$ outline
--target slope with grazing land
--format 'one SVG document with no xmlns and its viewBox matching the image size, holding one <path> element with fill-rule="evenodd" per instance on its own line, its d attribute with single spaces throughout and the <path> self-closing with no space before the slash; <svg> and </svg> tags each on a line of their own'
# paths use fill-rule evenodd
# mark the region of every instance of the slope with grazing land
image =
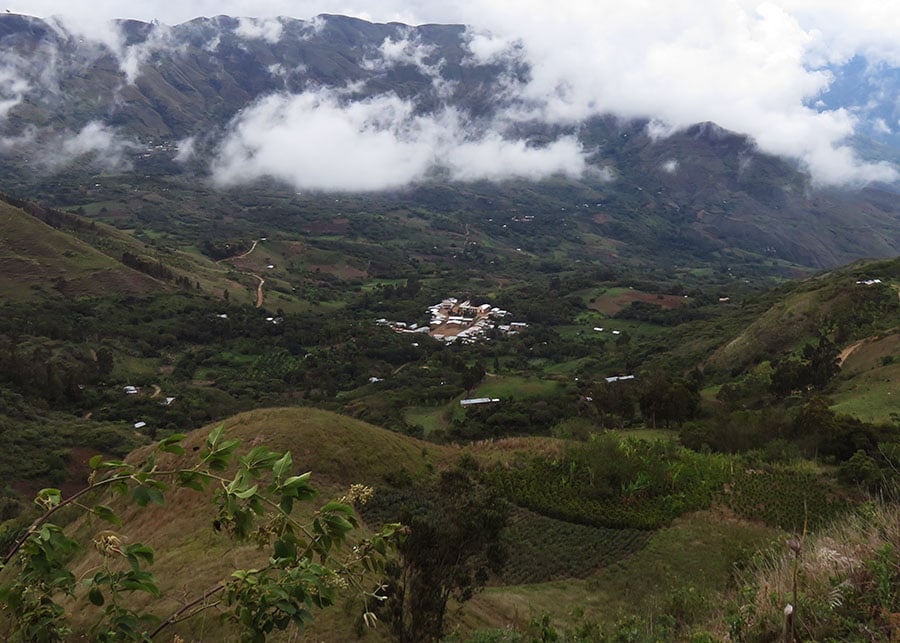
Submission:
<svg viewBox="0 0 900 643">
<path fill-rule="evenodd" d="M 276 451 L 291 451 L 297 472 L 313 470 L 312 482 L 326 499 L 340 496 L 353 484 L 380 485 L 402 466 L 416 480 L 425 481 L 431 477 L 435 468 L 444 467 L 451 459 L 453 450 L 428 444 L 331 413 L 309 409 L 264 409 L 235 416 L 222 423 L 229 438 L 243 441 L 242 453 L 261 443 Z M 166 616 L 179 608 L 181 604 L 227 578 L 235 565 L 251 566 L 261 564 L 260 555 L 253 543 L 235 544 L 224 534 L 214 529 L 215 509 L 209 502 L 209 494 L 181 488 L 166 494 L 166 505 L 142 507 L 130 506 L 114 496 L 96 499 L 110 504 L 120 513 L 124 526 L 116 530 L 125 542 L 147 544 L 158 553 L 152 569 L 161 582 L 162 599 L 135 593 L 132 607 Z M 306 635 L 334 640 L 355 638 L 357 614 L 346 615 L 338 608 L 320 613 Z M 185 638 L 206 636 L 213 631 L 219 637 L 232 630 L 221 622 L 213 611 L 189 621 L 174 630 Z M 187 453 L 180 462 L 192 464 L 212 426 L 191 433 L 183 443 Z M 97 563 L 96 554 L 89 548 L 71 564 L 78 576 L 88 573 Z M 83 597 L 72 605 L 76 612 L 75 625 L 84 626 L 96 615 Z M 99 525 L 81 522 L 73 526 L 75 532 L 89 541 Z M 127 459 L 140 463 L 150 452 L 146 448 L 135 452 Z M 177 464 L 176 455 L 159 459 L 161 468 Z"/>
<path fill-rule="evenodd" d="M 167 290 L 165 284 L 124 265 L 74 237 L 58 230 L 8 203 L 0 201 L 0 225 L 4 233 L 0 239 L 0 292 L 8 299 L 20 300 L 50 295 L 75 297 L 94 296 L 111 292 L 136 293 Z"/>
<path fill-rule="evenodd" d="M 868 336 L 860 333 L 892 326 L 891 322 L 900 322 L 894 299 L 894 289 L 889 285 L 900 279 L 900 262 L 895 260 L 855 265 L 790 286 L 786 286 L 777 303 L 758 317 L 747 329 L 710 357 L 710 364 L 747 364 L 763 354 L 793 349 L 801 341 L 814 335 L 825 325 L 832 324 L 841 344 Z M 885 283 L 869 285 L 856 282 L 880 277 Z"/>
<path fill-rule="evenodd" d="M 563 579 L 573 576 L 587 578 L 588 586 L 620 597 L 621 602 L 597 612 L 598 601 L 592 598 L 583 604 L 585 618 L 615 618 L 624 610 L 634 615 L 668 593 L 677 591 L 678 582 L 687 580 L 693 561 L 705 558 L 704 573 L 694 575 L 705 593 L 721 591 L 715 580 L 743 546 L 739 542 L 755 543 L 768 532 L 754 528 L 743 531 L 730 527 L 734 539 L 726 546 L 709 528 L 708 517 L 690 517 L 650 538 L 638 531 L 596 530 L 596 536 L 585 537 L 592 529 L 545 519 L 522 512 L 506 536 L 517 550 L 502 578 L 521 583 L 523 570 L 536 567 L 537 573 Z M 296 469 L 314 471 L 314 483 L 328 496 L 339 495 L 353 483 L 370 484 L 385 493 L 401 473 L 421 485 L 455 462 L 460 453 L 457 449 L 431 445 L 331 413 L 307 409 L 265 409 L 235 416 L 222 423 L 228 437 L 243 440 L 243 451 L 261 443 L 277 451 L 291 450 Z M 154 602 L 136 597 L 131 607 L 166 614 L 178 608 L 180 602 L 198 594 L 225 578 L 234 565 L 253 565 L 258 556 L 252 546 L 236 545 L 210 527 L 216 515 L 206 496 L 184 489 L 167 493 L 165 506 L 125 507 L 119 499 L 94 499 L 113 505 L 125 524 L 116 530 L 125 542 L 147 544 L 158 553 L 152 569 L 161 582 L 162 598 Z M 453 620 L 466 629 L 492 627 L 506 623 L 508 609 L 502 606 L 505 597 L 527 592 L 528 599 L 517 598 L 520 610 L 511 624 L 523 628 L 535 610 L 542 611 L 558 596 L 559 587 L 578 588 L 583 582 L 564 580 L 562 584 L 536 585 L 521 588 L 496 586 Z M 306 635 L 320 637 L 355 637 L 355 616 L 335 609 L 319 613 Z M 623 579 L 648 564 L 657 565 L 661 555 L 670 567 L 666 583 L 631 586 Z M 224 632 L 213 610 L 175 629 L 181 636 L 204 636 L 203 632 Z M 699 538 L 702 531 L 722 551 L 715 556 L 682 553 L 684 539 Z M 209 432 L 209 427 L 191 433 L 183 442 L 187 455 L 181 457 L 183 463 L 190 464 Z M 596 562 L 600 572 L 585 567 L 577 548 L 585 546 L 596 538 Z M 80 576 L 98 564 L 92 552 L 73 560 L 73 570 Z M 92 611 L 83 597 L 77 604 L 76 625 L 90 622 Z M 71 527 L 79 537 L 90 540 L 99 525 L 81 522 Z M 543 545 L 533 539 L 541 533 L 557 536 L 555 544 Z M 143 462 L 149 451 L 144 447 L 127 458 L 131 462 Z M 161 469 L 175 464 L 174 455 L 159 459 Z M 476 446 L 466 452 L 480 461 L 481 449 Z M 581 604 L 582 598 L 570 594 L 569 606 Z M 378 629 L 371 636 L 378 641 L 386 632 Z"/>
</svg>

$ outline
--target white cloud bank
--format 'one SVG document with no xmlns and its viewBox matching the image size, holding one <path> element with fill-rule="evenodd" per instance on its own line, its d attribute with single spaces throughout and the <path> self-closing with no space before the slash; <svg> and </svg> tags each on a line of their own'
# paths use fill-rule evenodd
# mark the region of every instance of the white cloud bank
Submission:
<svg viewBox="0 0 900 643">
<path fill-rule="evenodd" d="M 819 112 L 806 105 L 829 85 L 831 75 L 819 66 L 827 62 L 845 62 L 850 52 L 864 50 L 868 55 L 888 59 L 898 48 L 896 40 L 865 35 L 874 28 L 870 20 L 851 38 L 840 30 L 838 3 L 829 3 L 834 13 L 831 22 L 799 9 L 793 14 L 788 9 L 804 3 L 686 0 L 675 3 L 639 1 L 625 3 L 572 1 L 558 6 L 536 0 L 520 0 L 514 15 L 508 2 L 487 2 L 483 16 L 487 25 L 494 27 L 498 43 L 494 48 L 482 33 L 473 43 L 480 57 L 498 57 L 513 36 L 520 38 L 532 72 L 529 80 L 517 89 L 529 108 L 510 117 L 572 123 L 591 115 L 607 112 L 622 116 L 654 119 L 650 134 L 657 137 L 698 122 L 712 121 L 727 129 L 750 135 L 762 151 L 799 159 L 820 183 L 846 183 L 898 179 L 897 170 L 886 164 L 870 164 L 860 161 L 845 143 L 856 127 L 856 117 L 842 110 Z M 846 43 L 840 56 L 823 57 L 832 42 Z M 900 2 L 892 10 L 881 11 L 900 21 Z"/>
<path fill-rule="evenodd" d="M 239 36 L 250 39 L 260 39 L 274 45 L 280 41 L 283 31 L 283 25 L 279 20 L 275 19 L 261 20 L 262 19 L 240 17 L 238 26 L 234 32 Z"/>
<path fill-rule="evenodd" d="M 896 167 L 861 162 L 845 143 L 857 127 L 857 116 L 840 110 L 819 112 L 810 106 L 832 80 L 823 65 L 844 63 L 857 53 L 892 66 L 900 65 L 900 2 L 886 0 L 681 0 L 677 2 L 602 0 L 449 0 L 439 3 L 426 0 L 200 0 L 164 3 L 148 0 L 19 0 L 9 3 L 9 9 L 41 15 L 64 14 L 83 32 L 103 37 L 102 21 L 119 16 L 175 24 L 200 15 L 254 16 L 255 20 L 240 22 L 247 35 L 272 39 L 279 35 L 277 15 L 305 18 L 321 13 L 341 13 L 378 21 L 454 22 L 472 25 L 469 45 L 472 61 L 493 62 L 509 57 L 530 64 L 530 80 L 510 87 L 527 107 L 505 114 L 509 120 L 540 118 L 556 123 L 571 123 L 591 115 L 605 113 L 654 119 L 653 136 L 660 136 L 696 122 L 710 121 L 753 137 L 762 151 L 799 159 L 821 183 L 846 183 L 898 179 Z M 405 61 L 434 70 L 414 41 L 387 41 L 380 52 L 386 63 Z M 393 112 L 401 120 L 376 130 L 356 128 L 370 138 L 426 126 L 399 109 Z M 120 50 L 123 67 L 129 72 L 144 52 Z M 395 137 L 395 143 L 418 153 L 420 144 L 408 137 Z M 262 103 L 244 116 L 248 124 L 261 117 Z M 8 85 L 5 100 L 17 99 L 16 87 Z M 304 133 L 307 128 L 286 117 L 278 123 L 295 123 Z M 354 112 L 348 105 L 342 112 L 349 119 Z M 421 167 L 415 160 L 402 167 Z M 373 103 L 363 106 L 360 111 L 373 110 Z"/>
<path fill-rule="evenodd" d="M 41 171 L 54 172 L 75 161 L 103 171 L 117 172 L 131 170 L 131 163 L 128 157 L 130 153 L 141 147 L 134 141 L 122 136 L 117 130 L 98 121 L 92 121 L 76 132 L 66 130 L 58 132 L 30 127 L 17 136 L 5 137 L 0 138 L 0 150 L 7 152 L 27 153 L 33 161 L 33 167 Z"/>
<path fill-rule="evenodd" d="M 55 162 L 63 164 L 82 157 L 89 157 L 94 164 L 106 170 L 113 171 L 121 170 L 128 167 L 129 163 L 126 157 L 128 151 L 138 148 L 137 144 L 118 135 L 115 129 L 107 126 L 97 121 L 92 121 L 85 126 L 77 133 L 68 135 L 63 139 L 55 156 Z"/>
<path fill-rule="evenodd" d="M 354 191 L 370 191 L 401 187 L 437 173 L 455 180 L 526 178 L 535 180 L 555 174 L 579 175 L 586 169 L 583 152 L 578 141 L 571 137 L 561 138 L 544 147 L 534 147 L 521 140 L 509 140 L 492 131 L 474 137 L 457 114 L 451 110 L 428 116 L 414 115 L 412 104 L 394 95 L 383 95 L 359 102 L 343 103 L 335 92 L 323 91 L 292 95 L 276 95 L 265 98 L 236 118 L 213 166 L 214 180 L 221 185 L 239 184 L 267 176 L 286 181 L 298 189 Z"/>
</svg>

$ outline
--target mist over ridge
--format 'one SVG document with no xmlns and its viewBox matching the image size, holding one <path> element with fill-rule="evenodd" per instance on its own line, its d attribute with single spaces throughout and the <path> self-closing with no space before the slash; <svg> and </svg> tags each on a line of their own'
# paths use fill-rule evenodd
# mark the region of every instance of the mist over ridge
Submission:
<svg viewBox="0 0 900 643">
<path fill-rule="evenodd" d="M 177 146 L 179 162 L 200 164 L 219 186 L 273 177 L 303 190 L 382 190 L 434 179 L 453 181 L 614 177 L 617 170 L 592 140 L 589 129 L 597 117 L 645 124 L 645 134 L 658 141 L 705 121 L 748 136 L 752 148 L 791 159 L 819 185 L 859 185 L 897 180 L 897 165 L 891 154 L 862 155 L 849 143 L 852 135 L 881 135 L 889 143 L 896 128 L 885 107 L 870 119 L 858 104 L 843 107 L 837 91 L 826 94 L 843 57 L 864 49 L 845 34 L 842 54 L 826 52 L 830 33 L 800 25 L 800 13 L 767 3 L 753 10 L 720 7 L 698 14 L 693 7 L 679 19 L 665 12 L 635 31 L 636 12 L 608 11 L 602 24 L 591 23 L 589 8 L 579 4 L 550 17 L 539 2 L 531 16 L 502 25 L 503 8 L 492 4 L 481 14 L 487 26 L 383 24 L 329 14 L 306 21 L 282 17 L 198 18 L 172 26 L 128 20 L 112 22 L 0 15 L 0 113 L 4 152 L 25 155 L 46 172 L 86 154 L 102 169 L 128 169 L 128 151 L 153 138 Z M 875 41 L 864 52 L 888 71 L 894 70 L 892 47 Z"/>
</svg>

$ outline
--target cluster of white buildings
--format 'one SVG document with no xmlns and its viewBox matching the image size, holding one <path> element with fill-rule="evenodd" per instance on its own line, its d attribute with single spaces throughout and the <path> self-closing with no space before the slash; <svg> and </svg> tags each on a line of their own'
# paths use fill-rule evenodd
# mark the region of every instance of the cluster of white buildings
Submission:
<svg viewBox="0 0 900 643">
<path fill-rule="evenodd" d="M 879 279 L 867 279 L 865 280 L 860 280 L 856 281 L 856 284 L 863 285 L 872 285 L 881 284 L 883 280 Z"/>
<path fill-rule="evenodd" d="M 457 298 L 448 298 L 426 309 L 431 317 L 428 325 L 419 326 L 414 323 L 392 322 L 382 318 L 376 321 L 380 324 L 389 326 L 397 332 L 416 333 L 426 333 L 435 339 L 449 344 L 454 342 L 471 343 L 488 340 L 487 332 L 495 329 L 503 334 L 510 335 L 515 334 L 529 326 L 523 322 L 503 322 L 511 313 L 487 303 L 475 306 L 468 300 L 460 302 Z"/>
</svg>

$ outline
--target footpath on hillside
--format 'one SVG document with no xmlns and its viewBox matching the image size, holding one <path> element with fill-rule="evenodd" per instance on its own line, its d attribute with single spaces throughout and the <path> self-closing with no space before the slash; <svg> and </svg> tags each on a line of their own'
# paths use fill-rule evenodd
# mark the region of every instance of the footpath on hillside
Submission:
<svg viewBox="0 0 900 643">
<path fill-rule="evenodd" d="M 265 280 L 261 275 L 248 271 L 241 271 L 241 274 L 243 274 L 251 276 L 258 280 L 256 299 L 255 308 L 262 308 L 264 301 L 264 288 Z M 258 240 L 253 240 L 251 247 L 249 250 L 239 255 L 218 260 L 216 263 L 220 264 L 246 258 L 255 250 L 258 244 Z"/>
</svg>

